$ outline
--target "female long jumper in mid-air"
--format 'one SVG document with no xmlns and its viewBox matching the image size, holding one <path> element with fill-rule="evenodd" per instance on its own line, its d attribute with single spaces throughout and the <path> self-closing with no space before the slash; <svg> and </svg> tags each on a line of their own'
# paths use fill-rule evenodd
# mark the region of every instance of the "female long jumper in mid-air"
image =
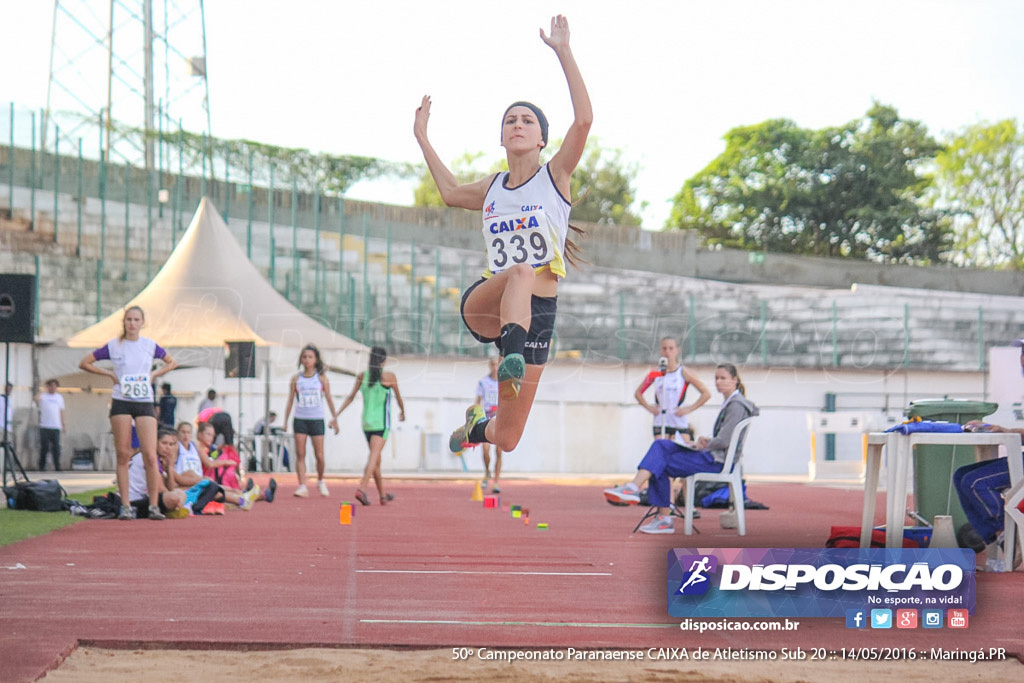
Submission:
<svg viewBox="0 0 1024 683">
<path fill-rule="evenodd" d="M 450 435 L 449 448 L 456 453 L 469 444 L 489 442 L 508 452 L 516 447 L 522 435 L 548 355 L 556 315 L 558 282 L 566 275 L 566 261 L 572 263 L 576 247 L 568 238 L 570 208 L 570 178 L 583 153 L 592 121 L 591 101 L 569 45 L 570 32 L 566 17 L 559 15 L 551 19 L 550 36 L 540 29 L 540 38 L 555 52 L 567 81 L 575 117 L 558 151 L 542 166 L 540 156 L 548 141 L 548 120 L 537 106 L 525 101 L 514 102 L 503 114 L 500 142 L 506 151 L 508 170 L 461 186 L 428 141 L 427 130 L 431 101 L 426 95 L 416 112 L 414 133 L 442 198 L 448 206 L 484 211 L 482 227 L 487 250 L 488 266 L 481 279 L 464 291 L 461 307 L 462 318 L 473 337 L 484 343 L 494 342 L 503 358 L 498 374 L 500 386 L 498 411 L 493 419 L 487 419 L 478 404 L 467 409 L 466 423 Z"/>
</svg>

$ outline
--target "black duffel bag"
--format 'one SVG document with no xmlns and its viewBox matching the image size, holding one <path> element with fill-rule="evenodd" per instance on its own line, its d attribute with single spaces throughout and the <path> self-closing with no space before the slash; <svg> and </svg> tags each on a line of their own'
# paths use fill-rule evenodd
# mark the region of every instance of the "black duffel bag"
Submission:
<svg viewBox="0 0 1024 683">
<path fill-rule="evenodd" d="M 9 502 L 13 500 L 15 509 L 35 511 L 61 511 L 65 509 L 62 501 L 68 495 L 57 480 L 39 480 L 33 481 L 18 482 L 12 487 L 5 487 L 4 490 Z"/>
</svg>

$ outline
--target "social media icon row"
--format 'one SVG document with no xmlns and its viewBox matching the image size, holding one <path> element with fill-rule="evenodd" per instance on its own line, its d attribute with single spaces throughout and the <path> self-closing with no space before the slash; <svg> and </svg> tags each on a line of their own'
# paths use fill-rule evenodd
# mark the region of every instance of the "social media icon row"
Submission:
<svg viewBox="0 0 1024 683">
<path fill-rule="evenodd" d="M 918 609 L 899 609 L 895 611 L 895 616 L 892 609 L 851 609 L 846 611 L 846 627 L 857 629 L 867 628 L 880 629 L 914 629 L 919 627 L 934 629 L 943 627 L 957 629 L 967 628 L 969 619 L 968 610 L 964 609 L 951 609 L 947 611 L 945 621 L 942 609 L 925 609 L 920 611 L 920 622 Z"/>
</svg>

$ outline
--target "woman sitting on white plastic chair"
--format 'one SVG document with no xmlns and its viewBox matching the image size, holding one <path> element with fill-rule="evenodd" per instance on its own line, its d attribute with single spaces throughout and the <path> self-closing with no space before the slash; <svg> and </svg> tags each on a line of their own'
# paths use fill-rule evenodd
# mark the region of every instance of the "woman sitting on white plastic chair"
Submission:
<svg viewBox="0 0 1024 683">
<path fill-rule="evenodd" d="M 656 534 L 675 533 L 671 513 L 671 478 L 686 477 L 699 472 L 721 472 L 724 464 L 734 429 L 744 419 L 759 414 L 758 408 L 745 397 L 745 390 L 734 365 L 726 363 L 717 366 L 715 374 L 715 386 L 725 399 L 716 419 L 712 437 L 700 437 L 693 448 L 688 448 L 666 439 L 656 439 L 638 466 L 638 473 L 631 482 L 622 486 L 604 490 L 605 496 L 614 502 L 639 503 L 639 488 L 649 479 L 648 498 L 651 505 L 659 508 L 655 520 L 640 528 L 643 533 Z M 741 457 L 743 443 L 738 443 L 736 457 Z"/>
</svg>

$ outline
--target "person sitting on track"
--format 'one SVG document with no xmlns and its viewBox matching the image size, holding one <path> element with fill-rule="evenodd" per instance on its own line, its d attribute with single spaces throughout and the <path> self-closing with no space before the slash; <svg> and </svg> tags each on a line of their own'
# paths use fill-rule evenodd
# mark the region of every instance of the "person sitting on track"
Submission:
<svg viewBox="0 0 1024 683">
<path fill-rule="evenodd" d="M 207 478 L 220 489 L 220 494 L 213 499 L 218 502 L 226 502 L 247 509 L 251 508 L 251 504 L 257 501 L 273 502 L 275 496 L 277 484 L 275 479 L 271 478 L 268 488 L 264 491 L 250 479 L 245 491 L 220 484 L 209 477 L 203 477 L 203 462 L 194 444 L 190 444 L 191 448 L 183 449 L 178 447 L 164 451 L 158 449 L 166 487 L 170 490 L 188 489 Z M 180 440 L 183 428 L 191 426 L 187 423 L 182 423 L 176 436 Z M 174 433 L 161 429 L 161 441 L 165 433 Z"/>
<path fill-rule="evenodd" d="M 146 473 L 142 452 L 138 451 L 129 459 L 128 476 L 130 505 L 134 508 L 136 518 L 149 518 L 151 506 L 148 493 Z M 158 500 L 156 505 L 162 515 L 153 519 L 163 519 L 165 515 L 183 507 L 187 499 L 184 489 L 170 490 L 166 485 L 166 478 L 163 478 L 158 483 Z M 177 452 L 178 442 L 176 433 L 165 428 L 161 428 L 158 433 L 157 446 L 157 458 L 159 462 L 169 454 Z M 166 467 L 163 474 L 166 477 Z"/>
</svg>

